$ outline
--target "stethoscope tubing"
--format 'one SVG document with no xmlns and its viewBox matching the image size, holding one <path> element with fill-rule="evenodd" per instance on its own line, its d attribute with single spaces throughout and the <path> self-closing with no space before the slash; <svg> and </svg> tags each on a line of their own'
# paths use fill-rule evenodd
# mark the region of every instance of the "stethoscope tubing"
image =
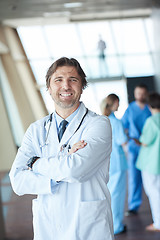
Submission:
<svg viewBox="0 0 160 240">
<path fill-rule="evenodd" d="M 53 117 L 53 113 L 51 113 L 49 118 L 48 122 L 45 122 L 45 127 L 46 129 L 46 125 L 49 124 L 47 131 L 46 138 L 45 137 L 45 142 L 42 146 L 41 144 L 40 147 L 45 147 L 43 146 L 47 145 L 47 142 L 50 130 Z M 71 137 L 77 132 L 81 125 L 88 112 L 88 108 L 86 108 L 86 111 L 82 119 L 81 120 L 81 121 L 77 128 Z M 64 145 L 67 146 L 67 144 Z"/>
</svg>

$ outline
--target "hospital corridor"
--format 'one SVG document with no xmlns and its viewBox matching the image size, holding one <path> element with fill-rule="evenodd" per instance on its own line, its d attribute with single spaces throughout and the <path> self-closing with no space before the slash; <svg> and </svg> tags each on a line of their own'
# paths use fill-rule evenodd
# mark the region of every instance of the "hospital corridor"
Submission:
<svg viewBox="0 0 160 240">
<path fill-rule="evenodd" d="M 141 0 L 79 0 L 0 0 L 0 240 L 160 240 L 160 0 Z"/>
</svg>

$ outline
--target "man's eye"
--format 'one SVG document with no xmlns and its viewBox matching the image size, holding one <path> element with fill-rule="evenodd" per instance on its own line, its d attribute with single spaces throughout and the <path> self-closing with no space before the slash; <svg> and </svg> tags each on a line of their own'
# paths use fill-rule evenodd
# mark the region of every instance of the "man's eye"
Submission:
<svg viewBox="0 0 160 240">
<path fill-rule="evenodd" d="M 71 78 L 70 81 L 75 82 L 79 81 L 78 80 L 74 78 Z"/>
<path fill-rule="evenodd" d="M 59 82 L 63 80 L 61 79 L 55 79 L 55 82 Z"/>
</svg>

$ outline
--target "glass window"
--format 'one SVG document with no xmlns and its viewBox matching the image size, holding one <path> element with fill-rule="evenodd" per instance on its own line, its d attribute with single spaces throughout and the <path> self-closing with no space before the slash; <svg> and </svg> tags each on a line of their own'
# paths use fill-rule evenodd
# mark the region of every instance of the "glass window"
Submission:
<svg viewBox="0 0 160 240">
<path fill-rule="evenodd" d="M 125 76 L 131 77 L 132 76 L 141 76 L 154 75 L 153 63 L 150 55 L 132 55 L 130 56 L 125 56 L 124 59 L 124 70 Z"/>
<path fill-rule="evenodd" d="M 42 31 L 42 27 L 40 26 L 33 26 L 29 27 L 19 27 L 18 29 L 18 33 L 22 42 L 24 48 L 27 55 L 28 59 L 37 59 L 41 58 L 44 59 L 44 58 L 48 59 L 50 56 L 44 36 Z"/>
<path fill-rule="evenodd" d="M 114 44 L 110 30 L 109 23 L 106 21 L 101 21 L 99 22 L 79 23 L 78 26 L 79 31 L 79 35 L 81 36 L 82 43 L 85 54 L 85 56 L 89 56 L 90 57 L 94 56 L 98 56 L 98 42 L 100 37 L 105 41 L 106 45 L 106 51 L 105 49 L 106 55 L 111 54 L 115 54 L 115 49 Z"/>
<path fill-rule="evenodd" d="M 85 92 L 87 92 L 86 96 L 90 96 L 91 102 L 96 110 L 98 107 L 96 102 L 95 104 L 95 93 L 97 98 L 102 95 L 105 84 L 100 81 L 106 79 L 107 88 L 109 88 L 109 78 L 113 78 L 122 79 L 122 76 L 130 77 L 154 75 L 153 54 L 154 49 L 153 42 L 153 28 L 151 18 L 133 18 L 135 19 L 112 20 L 64 24 L 60 24 L 41 26 L 20 27 L 17 29 L 28 57 L 38 85 L 39 85 L 41 93 L 50 113 L 54 107 L 51 98 L 47 94 L 45 84 L 45 76 L 48 69 L 53 62 L 60 57 L 64 56 L 69 57 L 75 57 L 80 63 L 90 82 L 90 87 L 84 91 L 83 97 L 85 100 Z M 100 38 L 106 42 L 105 57 L 103 59 L 99 57 L 98 48 L 98 42 Z M 111 85 L 116 86 L 112 80 Z M 98 81 L 93 84 L 92 81 Z M 118 85 L 118 80 L 116 84 Z"/>
<path fill-rule="evenodd" d="M 53 60 L 49 59 L 45 60 L 36 60 L 30 61 L 31 66 L 35 77 L 38 85 L 45 85 L 45 77 L 48 69 L 51 65 L 53 62 Z"/>
<path fill-rule="evenodd" d="M 150 50 L 153 52 L 155 51 L 154 40 L 153 27 L 153 23 L 151 19 L 149 18 L 145 19 L 144 18 L 145 29 L 146 27 L 146 32 L 147 36 L 146 36 L 148 41 L 149 49 Z"/>
<path fill-rule="evenodd" d="M 131 19 L 129 20 L 113 21 L 113 29 L 116 42 L 116 43 L 118 47 L 118 52 L 122 54 L 128 54 L 137 53 L 137 54 L 141 53 L 145 53 L 149 52 L 143 24 L 143 19 Z"/>
<path fill-rule="evenodd" d="M 74 24 L 66 24 L 62 25 L 60 24 L 58 25 L 50 26 L 46 26 L 44 27 L 46 36 L 47 37 L 50 49 L 51 49 L 52 57 L 57 58 L 64 57 L 62 56 L 71 57 L 82 56 L 84 55 L 81 48 L 79 40 L 79 37 L 76 30 L 76 25 Z"/>
<path fill-rule="evenodd" d="M 123 76 L 124 73 L 127 77 L 132 75 L 137 76 L 148 75 L 150 72 L 154 74 L 152 60 L 153 62 L 153 28 L 151 19 L 147 18 L 148 19 L 132 19 L 116 20 L 78 23 L 66 24 L 61 24 L 45 26 L 19 27 L 18 31 L 28 57 L 31 62 L 32 68 L 35 74 L 38 84 L 42 84 L 45 74 L 45 69 L 48 69 L 47 65 L 51 63 L 56 59 L 63 56 L 74 57 L 78 59 L 82 65 L 89 79 L 91 78 L 95 79 L 99 78 Z M 105 50 L 106 59 L 99 59 L 97 46 L 100 35 L 105 42 L 107 47 Z M 142 62 L 142 59 L 146 59 L 146 63 Z M 136 64 L 136 61 L 141 64 Z"/>
<path fill-rule="evenodd" d="M 107 72 L 108 75 L 107 76 L 111 77 L 122 76 L 123 74 L 123 70 L 122 66 L 121 57 L 117 56 L 109 56 L 106 58 Z"/>
</svg>

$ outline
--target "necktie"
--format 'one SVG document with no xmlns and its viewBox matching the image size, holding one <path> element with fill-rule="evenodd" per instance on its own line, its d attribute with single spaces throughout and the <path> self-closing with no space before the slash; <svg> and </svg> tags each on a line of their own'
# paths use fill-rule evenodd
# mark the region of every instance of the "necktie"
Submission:
<svg viewBox="0 0 160 240">
<path fill-rule="evenodd" d="M 64 120 L 60 123 L 58 136 L 59 142 L 60 142 L 63 135 L 66 129 L 66 125 L 69 123 L 65 120 Z"/>
</svg>

